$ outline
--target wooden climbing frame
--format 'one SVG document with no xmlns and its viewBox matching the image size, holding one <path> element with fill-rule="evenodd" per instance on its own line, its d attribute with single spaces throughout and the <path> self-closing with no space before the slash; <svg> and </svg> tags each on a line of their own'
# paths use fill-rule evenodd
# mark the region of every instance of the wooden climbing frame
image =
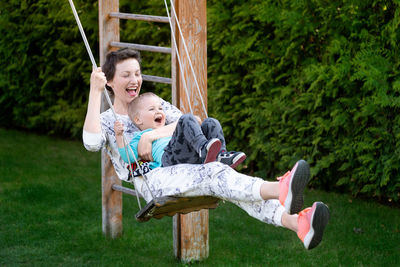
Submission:
<svg viewBox="0 0 400 267">
<path fill-rule="evenodd" d="M 168 23 L 168 17 L 119 13 L 119 0 L 99 0 L 100 65 L 103 65 L 107 52 L 123 47 L 131 47 L 138 50 L 171 54 L 171 78 L 143 75 L 143 81 L 158 82 L 171 84 L 172 92 L 172 103 L 186 113 L 190 112 L 189 105 L 179 68 L 175 47 L 170 48 L 120 42 L 120 28 L 119 23 L 120 19 L 129 19 L 163 23 Z M 174 0 L 173 2 L 194 70 L 202 97 L 207 105 L 207 45 L 206 0 Z M 178 214 L 173 217 L 173 227 L 174 249 L 175 256 L 181 260 L 187 262 L 194 260 L 201 260 L 208 257 L 209 253 L 208 238 L 208 210 L 204 209 L 199 211 L 186 214 Z M 108 156 L 103 150 L 102 155 L 102 217 L 103 233 L 112 238 L 116 238 L 122 235 L 122 194 L 124 190 L 121 181 L 117 176 Z M 180 36 L 175 17 L 171 16 L 179 53 L 188 90 L 193 113 L 203 119 L 207 117 L 203 110 L 199 93 L 195 88 L 194 77 L 189 67 L 188 59 Z M 103 100 L 102 111 L 106 109 L 107 103 Z M 160 5 L 165 3 L 160 0 Z"/>
</svg>

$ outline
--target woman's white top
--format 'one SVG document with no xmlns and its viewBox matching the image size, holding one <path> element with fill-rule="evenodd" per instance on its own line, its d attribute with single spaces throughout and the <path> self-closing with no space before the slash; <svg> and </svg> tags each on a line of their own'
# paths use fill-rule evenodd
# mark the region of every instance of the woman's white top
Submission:
<svg viewBox="0 0 400 267">
<path fill-rule="evenodd" d="M 128 166 L 120 157 L 115 137 L 114 128 L 115 118 L 110 108 L 108 110 L 100 114 L 101 128 L 101 133 L 91 133 L 83 130 L 83 144 L 88 151 L 96 152 L 103 148 L 106 149 L 108 155 L 109 155 L 118 177 L 122 180 L 126 181 L 130 181 L 129 176 Z M 166 123 L 167 125 L 178 120 L 182 114 L 180 110 L 165 100 L 161 99 L 163 109 L 166 115 Z M 124 124 L 124 134 L 128 142 L 133 138 L 134 132 L 140 131 L 131 121 L 128 115 L 124 115 L 116 114 L 118 120 Z"/>
</svg>

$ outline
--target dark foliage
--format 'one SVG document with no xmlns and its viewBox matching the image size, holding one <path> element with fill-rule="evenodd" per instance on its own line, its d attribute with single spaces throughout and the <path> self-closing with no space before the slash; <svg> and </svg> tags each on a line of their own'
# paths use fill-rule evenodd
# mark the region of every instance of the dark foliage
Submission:
<svg viewBox="0 0 400 267">
<path fill-rule="evenodd" d="M 250 169 L 258 174 L 271 177 L 281 172 L 300 158 L 306 159 L 312 166 L 312 185 L 329 190 L 338 188 L 357 194 L 362 193 L 391 201 L 399 201 L 400 181 L 399 170 L 400 162 L 399 128 L 400 86 L 399 64 L 400 22 L 400 12 L 399 1 L 252 1 L 233 1 L 209 1 L 208 21 L 209 59 L 209 98 L 212 114 L 221 119 L 226 134 L 230 137 L 229 145 L 247 152 L 251 160 Z"/>
<path fill-rule="evenodd" d="M 219 119 L 223 125 L 230 149 L 245 151 L 249 157 L 246 170 L 266 178 L 280 174 L 300 158 L 306 159 L 312 166 L 312 178 L 311 185 L 329 190 L 342 190 L 390 201 L 399 201 L 400 181 L 399 171 L 400 161 L 400 77 L 399 72 L 400 12 L 399 1 L 370 0 L 338 1 L 310 0 L 305 1 L 237 0 L 208 0 L 208 79 L 210 115 Z M 2 107 L 0 126 L 20 128 L 79 138 L 85 115 L 91 65 L 67 1 L 33 0 L 10 0 L 0 2 L 0 103 Z M 164 46 L 170 46 L 170 32 L 167 24 L 121 21 L 121 41 Z M 75 0 L 76 5 L 94 54 L 98 56 L 98 40 L 97 1 Z M 170 57 L 163 54 L 143 53 L 143 73 L 169 77 L 170 69 Z M 157 15 L 166 15 L 162 1 L 134 1 L 120 0 L 120 9 L 124 12 Z M 151 90 L 170 100 L 170 86 L 145 83 L 143 91 Z"/>
</svg>

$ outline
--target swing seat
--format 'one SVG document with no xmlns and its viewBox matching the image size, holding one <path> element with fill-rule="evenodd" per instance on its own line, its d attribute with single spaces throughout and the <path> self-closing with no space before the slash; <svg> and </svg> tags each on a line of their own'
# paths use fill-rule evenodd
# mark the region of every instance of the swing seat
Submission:
<svg viewBox="0 0 400 267">
<path fill-rule="evenodd" d="M 164 197 L 156 198 L 151 201 L 137 213 L 135 217 L 138 222 L 145 222 L 153 218 L 160 219 L 165 216 L 172 216 L 178 213 L 183 214 L 189 213 L 194 211 L 198 211 L 202 209 L 215 209 L 218 205 L 220 199 L 213 197 L 209 196 L 191 197 L 182 197 L 166 196 Z"/>
</svg>

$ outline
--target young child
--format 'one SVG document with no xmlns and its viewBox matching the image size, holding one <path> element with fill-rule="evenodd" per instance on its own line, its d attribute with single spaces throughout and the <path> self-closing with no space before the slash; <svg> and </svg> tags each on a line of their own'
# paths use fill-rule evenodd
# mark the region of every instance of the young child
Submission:
<svg viewBox="0 0 400 267">
<path fill-rule="evenodd" d="M 152 142 L 152 154 L 153 160 L 150 164 L 150 169 L 169 166 L 183 163 L 200 164 L 212 162 L 217 160 L 234 168 L 244 161 L 247 156 L 242 152 L 226 152 L 225 141 L 221 125 L 216 119 L 208 118 L 200 125 L 198 120 L 192 114 L 186 114 L 181 116 L 177 123 L 176 128 L 172 136 L 157 139 Z M 136 158 L 138 157 L 137 149 L 139 141 L 143 133 L 161 127 L 165 125 L 165 114 L 162 107 L 160 98 L 156 95 L 152 93 L 144 93 L 135 98 L 128 106 L 128 115 L 132 121 L 141 131 L 136 133 L 129 144 Z M 127 153 L 124 146 L 123 137 L 124 125 L 116 120 L 114 127 L 117 143 L 121 157 L 126 162 L 128 162 Z M 128 147 L 128 151 L 131 163 L 135 162 L 131 151 Z"/>
</svg>

